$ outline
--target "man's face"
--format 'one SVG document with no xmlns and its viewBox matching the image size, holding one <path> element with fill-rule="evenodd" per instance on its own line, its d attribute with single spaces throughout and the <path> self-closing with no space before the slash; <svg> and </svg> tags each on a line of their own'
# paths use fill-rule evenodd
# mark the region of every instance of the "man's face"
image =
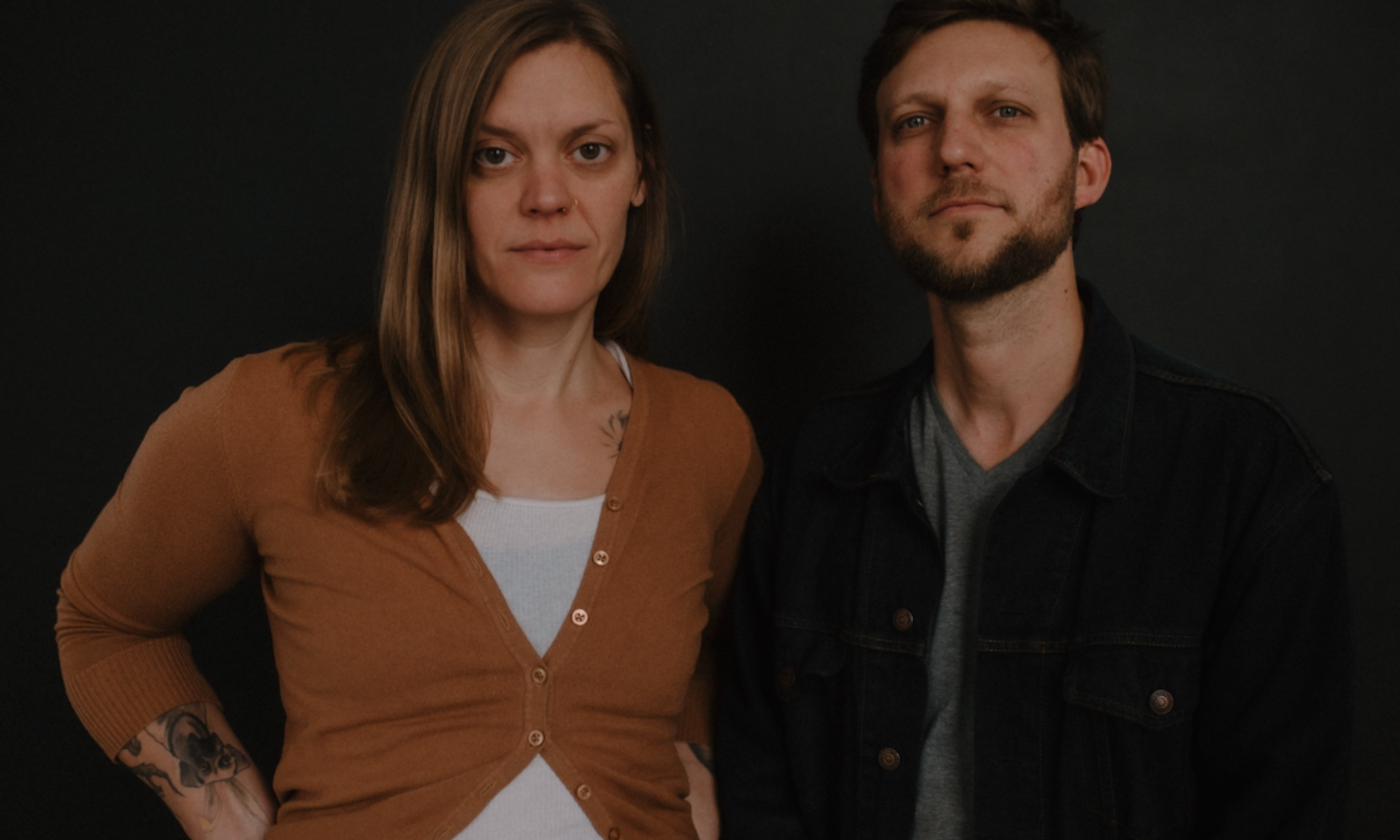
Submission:
<svg viewBox="0 0 1400 840">
<path fill-rule="evenodd" d="M 880 85 L 875 102 L 880 135 L 873 177 L 877 217 L 903 268 L 928 291 L 946 300 L 983 300 L 1043 275 L 1069 249 L 1075 209 L 1095 200 L 1102 189 L 1083 191 L 1084 172 L 1070 138 L 1060 90 L 1058 62 L 1047 44 L 1031 31 L 997 21 L 965 21 L 939 28 L 920 39 Z"/>
</svg>

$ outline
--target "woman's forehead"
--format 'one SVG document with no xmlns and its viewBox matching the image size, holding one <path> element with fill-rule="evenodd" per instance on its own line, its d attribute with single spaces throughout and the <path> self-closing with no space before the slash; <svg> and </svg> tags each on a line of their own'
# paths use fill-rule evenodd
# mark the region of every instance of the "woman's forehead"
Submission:
<svg viewBox="0 0 1400 840">
<path fill-rule="evenodd" d="M 612 68 L 597 52 L 577 42 L 555 42 L 520 56 L 508 68 L 484 115 L 484 123 L 505 128 L 518 124 L 537 125 L 543 123 L 573 126 L 613 122 L 625 124 L 629 121 Z"/>
</svg>

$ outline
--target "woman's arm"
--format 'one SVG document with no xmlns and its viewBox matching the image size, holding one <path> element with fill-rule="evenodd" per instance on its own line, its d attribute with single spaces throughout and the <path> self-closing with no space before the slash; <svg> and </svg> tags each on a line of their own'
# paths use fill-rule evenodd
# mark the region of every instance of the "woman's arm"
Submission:
<svg viewBox="0 0 1400 840">
<path fill-rule="evenodd" d="M 676 748 L 686 772 L 690 790 L 687 800 L 690 804 L 692 819 L 700 840 L 718 840 L 720 833 L 720 822 L 708 747 L 698 743 L 676 742 Z"/>
<path fill-rule="evenodd" d="M 710 722 L 713 697 L 716 648 L 729 647 L 727 624 L 723 621 L 731 583 L 735 574 L 745 522 L 761 478 L 762 462 L 755 437 L 745 415 L 726 393 L 733 407 L 733 429 L 724 438 L 730 448 L 727 456 L 716 461 L 733 467 L 725 487 L 726 509 L 715 533 L 712 566 L 715 573 L 707 585 L 706 603 L 710 616 L 702 641 L 702 647 L 687 704 L 689 713 L 683 717 L 680 735 L 688 740 L 675 742 L 689 782 L 692 818 L 700 840 L 718 840 L 721 828 L 710 741 Z"/>
<path fill-rule="evenodd" d="M 57 638 L 65 685 L 76 712 L 107 756 L 127 765 L 168 804 L 191 838 L 262 838 L 275 813 L 274 799 L 220 712 L 213 690 L 199 673 L 179 630 L 193 613 L 257 568 L 257 553 L 238 513 L 224 445 L 226 427 L 223 410 L 237 364 L 206 384 L 188 391 L 151 426 L 121 484 L 64 570 L 57 606 Z"/>
<path fill-rule="evenodd" d="M 166 803 L 191 840 L 261 840 L 275 819 L 276 802 L 266 782 L 246 754 L 217 705 L 194 703 L 172 708 L 147 725 L 120 750 L 117 757 Z"/>
</svg>

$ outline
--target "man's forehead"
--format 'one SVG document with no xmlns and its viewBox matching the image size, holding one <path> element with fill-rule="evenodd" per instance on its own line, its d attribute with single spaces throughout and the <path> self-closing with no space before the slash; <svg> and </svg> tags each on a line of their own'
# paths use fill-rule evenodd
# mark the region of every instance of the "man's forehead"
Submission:
<svg viewBox="0 0 1400 840">
<path fill-rule="evenodd" d="M 881 84 L 876 97 L 885 109 L 907 98 L 935 96 L 954 92 L 970 94 L 1015 93 L 1028 96 L 1059 92 L 1059 62 L 1047 42 L 1032 30 L 999 21 L 974 20 L 956 22 L 936 29 L 919 38 Z"/>
</svg>

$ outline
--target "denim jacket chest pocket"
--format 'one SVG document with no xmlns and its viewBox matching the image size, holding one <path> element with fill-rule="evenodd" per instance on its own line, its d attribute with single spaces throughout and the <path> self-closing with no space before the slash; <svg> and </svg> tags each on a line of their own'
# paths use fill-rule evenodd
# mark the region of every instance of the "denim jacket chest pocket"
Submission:
<svg viewBox="0 0 1400 840">
<path fill-rule="evenodd" d="M 829 693 L 840 685 L 839 677 L 845 669 L 847 659 L 845 647 L 836 628 L 791 616 L 779 615 L 774 617 L 776 671 L 774 677 L 777 696 L 783 703 L 790 703 L 812 695 L 830 699 Z"/>
<path fill-rule="evenodd" d="M 1135 643 L 1096 644 L 1073 649 L 1067 654 L 1063 685 L 1065 708 L 1062 778 L 1067 786 L 1065 808 L 1083 807 L 1088 813 L 1088 824 L 1098 823 L 1102 837 L 1169 838 L 1188 836 L 1192 791 L 1190 765 L 1192 718 L 1199 696 L 1201 661 L 1199 640 L 1183 637 L 1143 637 Z"/>
</svg>

